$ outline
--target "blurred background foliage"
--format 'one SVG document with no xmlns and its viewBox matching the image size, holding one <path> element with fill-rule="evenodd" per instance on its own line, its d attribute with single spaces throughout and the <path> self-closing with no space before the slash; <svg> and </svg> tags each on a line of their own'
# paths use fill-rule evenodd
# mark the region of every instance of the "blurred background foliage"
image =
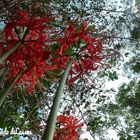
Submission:
<svg viewBox="0 0 140 140">
<path fill-rule="evenodd" d="M 71 86 L 65 88 L 65 92 L 62 98 L 60 113 L 68 114 L 72 114 L 83 120 L 85 124 L 93 139 L 108 140 L 109 138 L 107 135 L 109 129 L 116 131 L 119 140 L 138 140 L 140 137 L 140 81 L 139 77 L 140 69 L 140 56 L 139 58 L 140 50 L 140 36 L 139 29 L 140 25 L 139 8 L 139 3 L 137 0 L 135 6 L 133 5 L 131 0 L 118 1 L 100 0 L 29 0 L 12 0 L 14 1 L 5 0 L 0 2 L 0 22 L 3 27 L 0 30 L 0 36 L 1 36 L 4 25 L 3 21 L 14 13 L 17 8 L 25 9 L 29 10 L 33 15 L 35 12 L 38 16 L 46 14 L 49 16 L 58 16 L 59 18 L 51 23 L 54 28 L 58 29 L 58 30 L 68 26 L 70 21 L 74 19 L 86 20 L 89 24 L 92 31 L 95 27 L 97 33 L 93 32 L 93 36 L 102 33 L 104 38 L 106 38 L 105 47 L 110 54 L 110 58 L 106 66 L 99 71 L 89 74 L 84 81 L 79 80 Z M 30 130 L 33 134 L 33 136 L 25 136 L 29 139 L 42 135 L 42 130 L 45 123 L 51 107 L 54 94 L 58 85 L 58 81 L 51 82 L 51 79 L 56 75 L 50 74 L 52 77 L 46 75 L 46 78 L 50 79 L 48 81 L 41 79 L 40 80 L 42 84 L 37 86 L 33 94 L 27 94 L 21 87 L 21 91 L 16 92 L 16 90 L 12 90 L 0 110 L 0 128 L 4 129 L 7 128 L 9 132 L 14 128 L 20 131 Z M 4 68 L 0 68 L 0 97 L 8 86 L 10 81 L 6 77 L 6 71 Z M 113 83 L 118 80 L 124 83 L 118 87 L 118 89 L 106 87 L 106 83 L 109 81 Z M 34 5 L 38 5 L 38 10 L 36 13 L 33 9 Z M 5 139 L 12 136 L 8 135 L 6 136 L 1 136 L 0 139 Z M 121 79 L 123 76 L 128 78 L 127 82 Z M 15 140 L 19 136 L 13 136 Z M 134 10 L 135 7 L 138 10 Z"/>
</svg>

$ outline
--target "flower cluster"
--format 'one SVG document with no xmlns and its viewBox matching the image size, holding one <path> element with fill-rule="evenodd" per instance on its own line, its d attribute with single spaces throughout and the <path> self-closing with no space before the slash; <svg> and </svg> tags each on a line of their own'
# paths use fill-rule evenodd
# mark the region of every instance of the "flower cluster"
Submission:
<svg viewBox="0 0 140 140">
<path fill-rule="evenodd" d="M 17 83 L 18 84 L 22 85 L 27 88 L 27 89 L 30 94 L 34 90 L 36 85 L 39 80 L 39 78 L 43 78 L 45 73 L 50 70 L 62 70 L 66 69 L 67 63 L 71 60 L 73 60 L 72 66 L 70 72 L 69 80 L 69 84 L 73 83 L 80 77 L 84 74 L 88 74 L 90 72 L 95 70 L 99 67 L 102 60 L 103 59 L 102 38 L 96 38 L 91 36 L 86 22 L 82 22 L 80 25 L 77 20 L 77 22 L 72 21 L 68 27 L 61 31 L 62 34 L 58 34 L 57 32 L 52 31 L 48 23 L 52 22 L 52 18 L 45 17 L 37 17 L 33 16 L 26 11 L 18 10 L 10 19 L 5 22 L 6 26 L 3 32 L 3 42 L 0 42 L 0 57 L 5 53 L 11 49 L 18 44 L 18 46 L 16 50 L 8 56 L 4 63 L 7 67 L 9 71 L 9 78 L 12 79 L 21 71 L 26 67 L 28 68 L 20 78 Z M 56 38 L 51 37 L 51 31 Z"/>
<path fill-rule="evenodd" d="M 78 138 L 78 129 L 82 129 L 81 128 L 83 125 L 83 123 L 79 123 L 79 120 L 78 119 L 73 117 L 74 116 L 69 116 L 61 115 L 57 117 L 57 129 L 54 135 L 54 140 L 61 140 L 59 139 L 64 140 L 69 140 L 69 139 L 73 140 L 77 140 Z"/>
<path fill-rule="evenodd" d="M 5 28 L 3 32 L 4 38 L 4 42 L 1 42 L 1 54 L 3 54 L 14 47 L 17 44 L 19 44 L 18 48 L 5 60 L 5 63 L 9 69 L 9 75 L 10 79 L 13 79 L 15 75 L 16 75 L 21 71 L 22 71 L 24 67 L 28 67 L 26 71 L 23 75 L 18 82 L 18 84 L 21 84 L 27 87 L 29 93 L 33 93 L 32 92 L 39 78 L 43 77 L 44 71 L 48 70 L 56 68 L 57 67 L 51 67 L 49 64 L 49 60 L 50 54 L 48 48 L 47 50 L 48 46 L 46 44 L 48 37 L 46 33 L 45 33 L 48 28 L 47 23 L 50 22 L 50 19 L 45 17 L 38 17 L 30 16 L 27 11 L 23 11 L 19 10 L 21 11 L 17 11 L 15 15 L 11 17 L 11 19 L 6 22 L 6 24 Z M 47 62 L 45 61 L 48 60 Z"/>
<path fill-rule="evenodd" d="M 76 23 L 71 23 L 68 28 L 66 28 L 64 32 L 64 36 L 58 39 L 59 46 L 55 51 L 55 56 L 54 61 L 57 62 L 59 68 L 65 69 L 67 62 L 73 57 L 74 59 L 71 70 L 70 71 L 71 79 L 70 77 L 69 84 L 70 84 L 77 80 L 80 76 L 84 74 L 88 74 L 89 72 L 97 70 L 97 69 L 100 65 L 101 62 L 103 58 L 103 50 L 102 46 L 103 38 L 99 38 L 91 37 L 88 27 L 87 23 L 85 22 L 81 22 L 83 23 L 79 25 Z"/>
</svg>

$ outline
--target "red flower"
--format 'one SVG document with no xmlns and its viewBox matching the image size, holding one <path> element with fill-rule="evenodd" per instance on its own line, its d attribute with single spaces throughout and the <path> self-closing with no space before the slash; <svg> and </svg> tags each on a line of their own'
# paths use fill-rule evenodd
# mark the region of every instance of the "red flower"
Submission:
<svg viewBox="0 0 140 140">
<path fill-rule="evenodd" d="M 95 39 L 97 38 L 91 36 L 86 22 L 84 21 L 83 23 L 79 25 L 75 23 L 69 25 L 68 28 L 65 29 L 64 33 L 64 37 L 60 37 L 58 40 L 58 41 L 60 45 L 56 50 L 55 53 L 55 57 L 53 60 L 54 64 L 55 62 L 58 64 L 58 68 L 63 69 L 67 68 L 66 67 L 66 65 L 71 58 L 71 57 L 75 57 L 75 61 L 73 61 L 72 67 L 70 71 L 70 77 L 69 84 L 71 84 L 84 74 L 88 74 L 89 72 L 97 70 L 97 68 L 101 65 L 103 57 L 103 53 L 104 53 L 102 46 L 102 38 L 98 39 Z"/>
<path fill-rule="evenodd" d="M 60 44 L 52 51 L 52 47 L 45 44 L 50 44 L 50 37 L 46 34 L 51 32 L 50 28 L 47 23 L 52 19 L 45 17 L 36 17 L 29 15 L 27 11 L 18 10 L 6 23 L 5 28 L 3 32 L 4 36 L 3 42 L 0 43 L 1 48 L 0 51 L 0 56 L 12 48 L 18 43 L 21 43 L 18 47 L 5 61 L 6 66 L 9 68 L 9 76 L 12 80 L 16 74 L 23 70 L 26 65 L 28 68 L 21 78 L 19 79 L 17 84 L 21 84 L 27 88 L 30 93 L 32 92 L 35 87 L 35 85 L 39 82 L 38 78 L 43 78 L 45 72 L 56 69 L 59 70 L 64 70 L 67 64 L 70 60 L 74 58 L 74 60 L 70 72 L 69 80 L 69 84 L 71 84 L 77 80 L 78 78 L 83 76 L 83 74 L 87 74 L 92 71 L 96 70 L 100 65 L 103 58 L 102 55 L 103 51 L 102 46 L 102 39 L 96 39 L 95 37 L 91 37 L 90 33 L 87 27 L 87 23 L 83 22 L 82 24 L 72 23 L 64 30 L 64 34 L 58 37 L 53 42 Z M 58 36 L 57 32 L 53 32 L 54 35 Z"/>
<path fill-rule="evenodd" d="M 59 139 L 64 140 L 69 140 L 69 139 L 73 140 L 77 140 L 78 138 L 78 132 L 77 130 L 81 128 L 83 125 L 83 123 L 79 123 L 78 119 L 77 119 L 72 116 L 67 116 L 61 115 L 57 117 L 57 124 L 58 128 L 55 133 L 54 136 L 54 140 L 61 140 Z"/>
<path fill-rule="evenodd" d="M 18 46 L 17 50 L 10 55 L 5 61 L 5 64 L 9 67 L 10 67 L 9 71 L 9 75 L 10 79 L 13 79 L 17 73 L 19 73 L 20 70 L 21 72 L 26 65 L 28 68 L 21 78 L 18 80 L 17 84 L 21 84 L 26 87 L 27 87 L 28 92 L 31 94 L 35 87 L 35 85 L 39 82 L 39 78 L 43 78 L 45 71 L 52 70 L 58 68 L 54 65 L 55 66 L 50 66 L 51 62 L 50 61 L 50 53 L 47 45 L 45 44 L 48 39 L 48 37 L 46 33 L 44 33 L 48 30 L 50 30 L 47 25 L 50 20 L 49 18 L 43 17 L 38 17 L 30 16 L 27 11 L 18 10 L 15 15 L 12 16 L 11 19 L 6 22 L 6 24 L 5 28 L 3 32 L 4 36 L 4 40 L 1 44 L 1 55 L 13 47 L 19 42 L 22 44 Z"/>
</svg>

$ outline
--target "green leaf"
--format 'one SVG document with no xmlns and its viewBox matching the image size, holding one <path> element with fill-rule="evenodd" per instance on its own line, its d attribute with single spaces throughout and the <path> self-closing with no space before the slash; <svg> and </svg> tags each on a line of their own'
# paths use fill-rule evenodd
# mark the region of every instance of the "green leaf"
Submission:
<svg viewBox="0 0 140 140">
<path fill-rule="evenodd" d="M 118 77 L 116 71 L 112 72 L 109 72 L 108 75 L 109 79 L 113 81 L 118 79 Z"/>
<path fill-rule="evenodd" d="M 119 140 L 126 140 L 122 135 Z"/>
<path fill-rule="evenodd" d="M 80 23 L 77 28 L 76 31 L 79 32 L 82 27 L 82 23 Z"/>
<path fill-rule="evenodd" d="M 54 43 L 56 44 L 51 45 L 51 50 L 54 51 L 58 48 L 59 48 L 60 44 L 58 43 Z"/>
<path fill-rule="evenodd" d="M 18 135 L 14 135 L 13 137 L 12 135 L 12 140 L 19 140 Z"/>
<path fill-rule="evenodd" d="M 136 0 L 136 5 L 139 4 L 140 4 L 140 0 Z"/>
<path fill-rule="evenodd" d="M 50 2 L 48 1 L 50 0 L 41 0 L 41 2 L 46 3 Z"/>
<path fill-rule="evenodd" d="M 129 136 L 128 135 L 127 140 L 132 140 L 132 138 L 133 137 Z"/>
<path fill-rule="evenodd" d="M 73 52 L 72 48 L 68 48 L 65 52 L 65 55 L 72 56 L 73 54 Z"/>
<path fill-rule="evenodd" d="M 84 100 L 83 99 L 84 92 L 81 92 L 80 99 L 80 100 Z"/>
</svg>

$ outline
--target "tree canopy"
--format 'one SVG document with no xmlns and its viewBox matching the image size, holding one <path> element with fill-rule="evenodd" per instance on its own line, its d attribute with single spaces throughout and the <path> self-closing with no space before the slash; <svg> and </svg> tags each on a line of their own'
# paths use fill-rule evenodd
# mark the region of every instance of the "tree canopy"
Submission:
<svg viewBox="0 0 140 140">
<path fill-rule="evenodd" d="M 49 123 L 47 122 L 54 103 L 54 99 L 59 92 L 58 88 L 62 83 L 68 64 L 70 68 L 67 73 L 66 82 L 63 82 L 64 94 L 61 95 L 60 105 L 53 138 L 55 140 L 69 140 L 70 136 L 72 140 L 80 139 L 81 134 L 84 133 L 84 127 L 89 132 L 93 139 L 99 139 L 104 140 L 110 137 L 106 135 L 110 129 L 115 131 L 118 136 L 118 140 L 138 140 L 140 137 L 140 85 L 139 74 L 140 70 L 139 45 L 140 37 L 139 32 L 140 22 L 139 11 L 139 1 L 133 1 L 133 3 L 127 0 L 123 1 L 91 0 L 36 0 L 15 0 L 11 1 L 5 0 L 0 3 L 0 95 L 0 127 L 3 132 L 6 128 L 9 133 L 6 135 L 0 135 L 0 139 L 4 139 L 12 137 L 16 140 L 20 137 L 19 132 L 27 131 L 31 131 L 33 135 L 20 135 L 27 139 L 41 139 L 46 127 Z M 112 84 L 117 81 L 122 83 L 116 88 L 110 87 L 112 85 L 105 85 L 109 82 Z M 16 135 L 10 134 L 13 129 L 18 131 Z M 123 81 L 123 76 L 128 80 Z"/>
</svg>

